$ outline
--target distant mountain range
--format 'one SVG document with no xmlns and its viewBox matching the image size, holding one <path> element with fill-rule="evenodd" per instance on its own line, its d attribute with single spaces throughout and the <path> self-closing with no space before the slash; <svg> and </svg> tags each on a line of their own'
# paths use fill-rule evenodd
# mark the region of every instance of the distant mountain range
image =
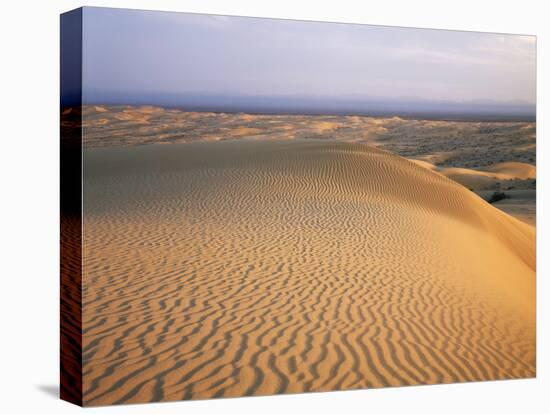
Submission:
<svg viewBox="0 0 550 414">
<path fill-rule="evenodd" d="M 85 91 L 83 98 L 83 104 L 103 104 L 152 105 L 177 108 L 192 111 L 233 112 L 283 114 L 351 114 L 380 116 L 423 117 L 428 118 L 498 120 L 506 119 L 517 120 L 534 120 L 536 115 L 536 105 L 521 101 L 501 102 L 482 100 L 453 102 L 445 101 L 431 101 L 414 98 L 368 98 L 353 96 L 342 98 L 315 96 L 252 96 L 223 94 L 217 95 L 207 94 L 111 93 Z M 62 104 L 72 104 L 62 99 Z"/>
</svg>

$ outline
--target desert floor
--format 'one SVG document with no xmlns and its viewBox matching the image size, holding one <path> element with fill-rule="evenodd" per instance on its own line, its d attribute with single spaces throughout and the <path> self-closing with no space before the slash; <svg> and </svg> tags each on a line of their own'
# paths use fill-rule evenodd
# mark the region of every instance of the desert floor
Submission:
<svg viewBox="0 0 550 414">
<path fill-rule="evenodd" d="M 296 137 L 289 139 L 255 139 L 116 147 L 92 144 L 84 152 L 83 300 L 84 400 L 87 405 L 347 389 L 533 377 L 535 373 L 535 228 L 485 202 L 476 193 L 509 184 L 510 174 L 530 174 L 527 158 L 514 160 L 522 165 L 498 165 L 511 159 L 495 159 L 482 165 L 459 165 L 400 150 L 409 160 L 386 150 L 383 136 L 371 144 Z M 449 168 L 465 168 L 492 174 L 490 183 L 471 189 L 449 178 Z M 514 176 L 518 187 L 534 185 L 534 179 Z M 476 173 L 476 186 L 488 176 Z"/>
</svg>

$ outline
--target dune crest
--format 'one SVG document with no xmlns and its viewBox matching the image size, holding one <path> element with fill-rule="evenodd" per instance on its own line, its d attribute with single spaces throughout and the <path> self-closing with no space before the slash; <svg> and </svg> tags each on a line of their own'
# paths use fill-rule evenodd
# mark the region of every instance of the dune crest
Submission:
<svg viewBox="0 0 550 414">
<path fill-rule="evenodd" d="M 425 160 L 411 159 L 415 164 L 427 169 L 434 171 L 457 182 L 471 189 L 482 189 L 487 187 L 496 182 L 510 180 L 527 180 L 536 178 L 536 167 L 530 164 L 517 162 L 507 162 L 499 163 L 477 169 L 450 167 L 439 167 Z"/>
<path fill-rule="evenodd" d="M 84 153 L 85 184 L 84 203 L 84 399 L 88 405 L 251 395 L 531 377 L 535 375 L 535 229 L 494 208 L 466 188 L 443 175 L 392 154 L 362 144 L 311 140 L 287 141 L 237 141 L 88 149 Z"/>
<path fill-rule="evenodd" d="M 485 171 L 495 173 L 497 177 L 505 179 L 536 179 L 536 168 L 534 165 L 518 162 L 503 162 L 484 168 Z"/>
</svg>

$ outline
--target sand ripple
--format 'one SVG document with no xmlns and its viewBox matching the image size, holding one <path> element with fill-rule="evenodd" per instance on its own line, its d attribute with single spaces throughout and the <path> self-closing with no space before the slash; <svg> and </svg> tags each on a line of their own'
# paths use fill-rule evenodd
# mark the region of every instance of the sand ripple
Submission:
<svg viewBox="0 0 550 414">
<path fill-rule="evenodd" d="M 85 150 L 85 174 L 83 252 L 84 403 L 90 405 L 378 387 L 528 377 L 535 376 L 535 230 L 491 206 L 457 183 L 397 156 L 361 144 L 295 140 L 291 141 L 243 141 Z"/>
</svg>

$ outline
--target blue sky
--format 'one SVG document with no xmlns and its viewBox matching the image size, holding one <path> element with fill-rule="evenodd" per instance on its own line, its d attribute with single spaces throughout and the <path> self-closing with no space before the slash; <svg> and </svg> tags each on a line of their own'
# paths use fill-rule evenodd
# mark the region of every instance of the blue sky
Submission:
<svg viewBox="0 0 550 414">
<path fill-rule="evenodd" d="M 460 102 L 491 102 L 501 104 L 534 103 L 536 91 L 535 58 L 535 37 L 528 36 L 327 23 L 98 8 L 84 8 L 83 69 L 84 102 L 132 99 L 139 95 L 162 103 L 162 96 L 211 95 L 231 97 L 249 96 L 331 99 L 355 99 L 414 100 Z"/>
</svg>

